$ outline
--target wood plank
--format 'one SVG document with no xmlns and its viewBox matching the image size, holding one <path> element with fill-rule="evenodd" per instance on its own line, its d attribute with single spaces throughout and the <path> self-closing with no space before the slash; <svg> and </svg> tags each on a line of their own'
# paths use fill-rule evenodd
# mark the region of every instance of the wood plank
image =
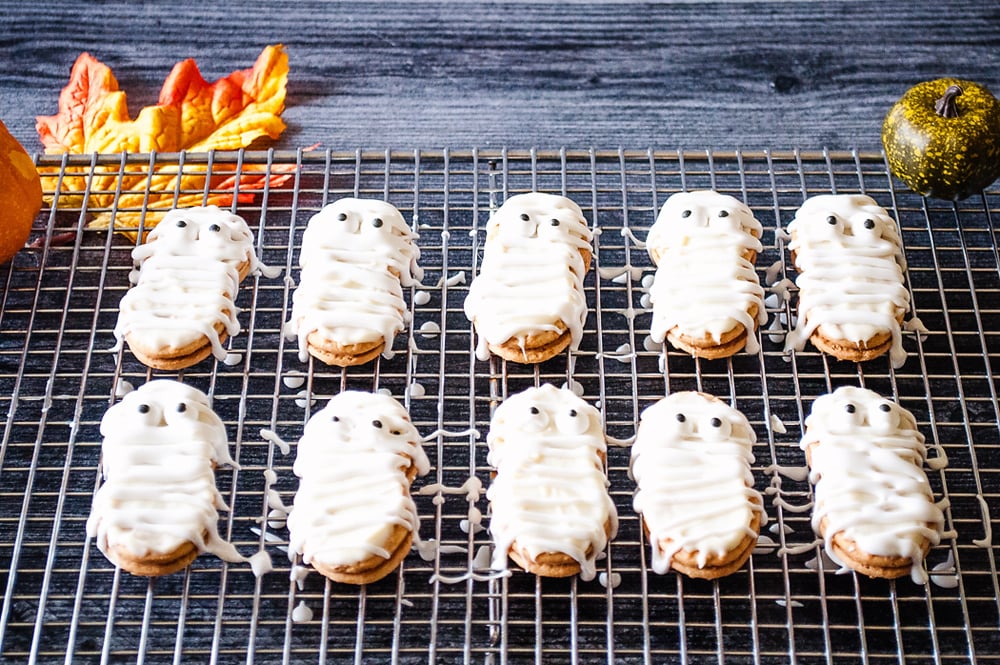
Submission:
<svg viewBox="0 0 1000 665">
<path fill-rule="evenodd" d="M 265 2 L 134 4 L 122 2 L 68 4 L 48 0 L 7 9 L 0 21 L 4 57 L 0 59 L 0 116 L 31 151 L 41 148 L 34 131 L 34 115 L 55 113 L 57 97 L 76 55 L 86 49 L 111 66 L 127 92 L 132 113 L 155 100 L 160 84 L 174 62 L 194 56 L 209 80 L 250 64 L 265 43 L 286 43 L 291 59 L 286 133 L 275 146 L 287 149 L 317 143 L 330 147 L 615 146 L 672 148 L 815 147 L 878 149 L 881 120 L 894 99 L 916 81 L 955 73 L 1000 90 L 1000 10 L 993 2 L 961 1 L 942 7 L 930 2 L 748 2 L 644 4 L 624 3 L 291 3 L 279 9 Z"/>
</svg>

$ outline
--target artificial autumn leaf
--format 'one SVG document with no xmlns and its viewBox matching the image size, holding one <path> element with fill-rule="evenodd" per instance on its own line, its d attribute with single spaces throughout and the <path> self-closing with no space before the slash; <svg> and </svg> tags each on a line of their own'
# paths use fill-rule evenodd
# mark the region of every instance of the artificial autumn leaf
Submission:
<svg viewBox="0 0 1000 665">
<path fill-rule="evenodd" d="M 133 121 L 129 115 L 126 98 L 110 68 L 88 54 L 81 54 L 72 68 L 70 80 L 59 96 L 59 112 L 53 116 L 38 116 L 36 127 L 47 154 L 136 153 L 226 150 L 245 148 L 264 135 L 275 140 L 286 127 L 280 116 L 284 108 L 289 61 L 283 45 L 266 46 L 251 69 L 239 70 L 210 84 L 202 76 L 192 58 L 176 64 L 161 88 L 158 104 L 142 109 Z M 155 164 L 145 172 L 101 164 L 93 167 L 66 167 L 59 183 L 59 197 L 89 195 L 88 207 L 114 210 L 115 229 L 152 228 L 166 210 L 186 205 L 232 204 L 234 190 L 247 193 L 266 185 L 279 186 L 288 180 L 294 167 L 272 167 L 266 174 L 260 166 L 246 164 L 235 179 L 231 173 L 209 175 L 204 165 L 186 164 L 180 174 L 176 164 Z M 111 222 L 111 212 L 99 215 L 90 226 L 107 229 Z"/>
</svg>

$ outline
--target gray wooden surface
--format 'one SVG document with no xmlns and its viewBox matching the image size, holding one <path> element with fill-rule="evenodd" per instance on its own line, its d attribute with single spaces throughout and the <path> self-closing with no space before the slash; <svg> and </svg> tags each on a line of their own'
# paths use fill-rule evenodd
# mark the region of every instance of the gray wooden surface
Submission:
<svg viewBox="0 0 1000 665">
<path fill-rule="evenodd" d="M 947 74 L 975 79 L 1000 92 L 1000 4 L 994 0 L 851 2 L 501 3 L 228 2 L 13 2 L 0 2 L 0 117 L 31 152 L 40 149 L 33 117 L 52 113 L 76 55 L 86 50 L 111 66 L 128 95 L 131 113 L 155 101 L 159 86 L 175 61 L 194 56 L 209 81 L 250 64 L 266 43 L 286 43 L 291 61 L 286 117 L 289 128 L 275 146 L 288 149 L 318 143 L 331 148 L 496 147 L 584 147 L 731 148 L 736 147 L 878 149 L 881 120 L 890 104 L 914 82 Z"/>
</svg>

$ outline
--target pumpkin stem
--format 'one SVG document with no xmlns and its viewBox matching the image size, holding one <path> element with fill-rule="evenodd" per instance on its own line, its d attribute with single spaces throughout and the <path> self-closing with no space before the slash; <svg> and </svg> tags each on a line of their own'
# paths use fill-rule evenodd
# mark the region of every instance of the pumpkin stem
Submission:
<svg viewBox="0 0 1000 665">
<path fill-rule="evenodd" d="M 939 116 L 946 118 L 953 118 L 959 115 L 955 99 L 964 92 L 962 88 L 956 85 L 951 85 L 946 90 L 943 96 L 935 102 L 935 110 Z"/>
</svg>

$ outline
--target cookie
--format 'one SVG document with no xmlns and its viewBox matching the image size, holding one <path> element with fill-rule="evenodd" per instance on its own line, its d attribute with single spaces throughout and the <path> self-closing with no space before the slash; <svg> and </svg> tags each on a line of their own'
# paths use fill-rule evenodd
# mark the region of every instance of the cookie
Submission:
<svg viewBox="0 0 1000 665">
<path fill-rule="evenodd" d="M 592 260 L 592 234 L 578 205 L 566 197 L 534 192 L 510 197 L 489 220 L 480 270 L 470 286 L 464 305 L 465 315 L 473 323 L 478 338 L 475 355 L 482 360 L 488 359 L 491 353 L 510 361 L 527 364 L 544 362 L 568 348 L 575 350 L 579 347 L 588 311 L 583 282 Z"/>
<path fill-rule="evenodd" d="M 714 359 L 732 356 L 745 347 L 749 353 L 757 353 L 759 346 L 755 332 L 758 326 L 766 321 L 762 288 L 753 264 L 761 247 L 762 226 L 745 204 L 730 196 L 707 190 L 676 193 L 667 199 L 647 237 L 646 248 L 657 267 L 649 294 L 653 312 L 650 335 L 657 344 L 667 340 L 676 348 L 701 358 Z"/>
<path fill-rule="evenodd" d="M 800 445 L 805 452 L 814 489 L 812 527 L 823 540 L 827 554 L 836 563 L 874 578 L 896 578 L 909 574 L 917 584 L 928 581 L 923 561 L 930 547 L 939 543 L 943 533 L 944 517 L 941 504 L 936 504 L 923 465 L 940 470 L 947 462 L 939 446 L 935 458 L 928 461 L 928 449 L 911 412 L 867 389 L 845 386 L 816 400 L 805 422 L 805 432 Z"/>
<path fill-rule="evenodd" d="M 290 536 L 289 552 L 331 580 L 351 584 L 367 584 L 381 579 L 396 569 L 409 551 L 418 531 L 419 519 L 409 488 L 416 475 L 428 473 L 429 462 L 421 446 L 421 439 L 404 408 L 390 396 L 347 390 L 333 397 L 323 409 L 311 416 L 299 442 L 293 470 L 300 480 L 293 508 L 287 520 Z"/>
<path fill-rule="evenodd" d="M 421 253 L 415 242 L 416 238 L 397 209 L 389 203 L 372 199 L 342 198 L 326 206 L 311 218 L 304 233 L 299 261 L 301 268 L 300 282 L 294 292 L 291 318 L 285 326 L 286 337 L 298 339 L 299 359 L 305 362 L 311 355 L 326 364 L 343 367 L 364 364 L 391 349 L 395 335 L 404 330 L 410 315 L 403 298 L 403 288 L 418 285 L 423 273 L 417 262 Z"/>
<path fill-rule="evenodd" d="M 103 483 L 96 492 L 86 530 L 109 560 L 134 575 L 162 576 L 184 568 L 205 551 L 231 562 L 248 561 L 218 534 L 218 510 L 226 505 L 215 484 L 214 469 L 219 464 L 235 465 L 229 453 L 225 425 L 211 409 L 206 395 L 192 386 L 169 380 L 154 380 L 133 391 L 108 410 L 101 421 Z"/>
<path fill-rule="evenodd" d="M 788 332 L 785 345 L 786 351 L 803 349 L 807 340 L 822 351 L 842 360 L 864 362 L 888 352 L 893 368 L 900 368 L 907 356 L 901 342 L 901 324 L 910 304 L 909 293 L 903 284 L 906 265 L 898 227 L 894 219 L 869 196 L 855 194 L 815 196 L 804 202 L 787 228 L 792 237 L 789 246 L 793 262 L 798 273 L 795 282 L 798 289 L 798 315 L 795 326 Z"/>
<path fill-rule="evenodd" d="M 253 235 L 243 218 L 214 206 L 171 210 L 148 235 L 145 243 L 136 247 L 131 254 L 136 266 L 129 278 L 133 284 L 120 301 L 118 318 L 114 331 L 118 346 L 126 343 L 135 357 L 151 368 L 174 371 L 191 366 L 212 355 L 218 360 L 226 360 L 227 353 L 223 345 L 227 338 L 239 332 L 238 311 L 235 301 L 241 281 L 252 271 L 275 277 L 278 273 L 261 264 L 255 253 Z"/>
<path fill-rule="evenodd" d="M 605 472 L 606 446 L 599 412 L 570 391 L 545 384 L 509 397 L 494 411 L 487 440 L 489 450 L 488 461 L 496 468 L 496 474 L 487 492 L 492 513 L 489 529 L 495 544 L 492 567 L 497 570 L 508 570 L 508 556 L 527 571 L 541 576 L 562 577 L 578 574 L 586 581 L 596 577 L 596 559 L 617 532 L 618 524 L 616 508 L 608 493 L 608 484 Z"/>
<path fill-rule="evenodd" d="M 651 569 L 661 575 L 672 569 L 694 578 L 713 579 L 733 573 L 744 565 L 755 546 L 762 523 L 766 522 L 761 495 L 754 487 L 751 465 L 754 461 L 752 449 L 756 436 L 746 417 L 714 396 L 697 392 L 677 392 L 643 410 L 631 456 L 630 474 L 638 485 L 632 506 L 639 513 L 652 550 Z"/>
</svg>

